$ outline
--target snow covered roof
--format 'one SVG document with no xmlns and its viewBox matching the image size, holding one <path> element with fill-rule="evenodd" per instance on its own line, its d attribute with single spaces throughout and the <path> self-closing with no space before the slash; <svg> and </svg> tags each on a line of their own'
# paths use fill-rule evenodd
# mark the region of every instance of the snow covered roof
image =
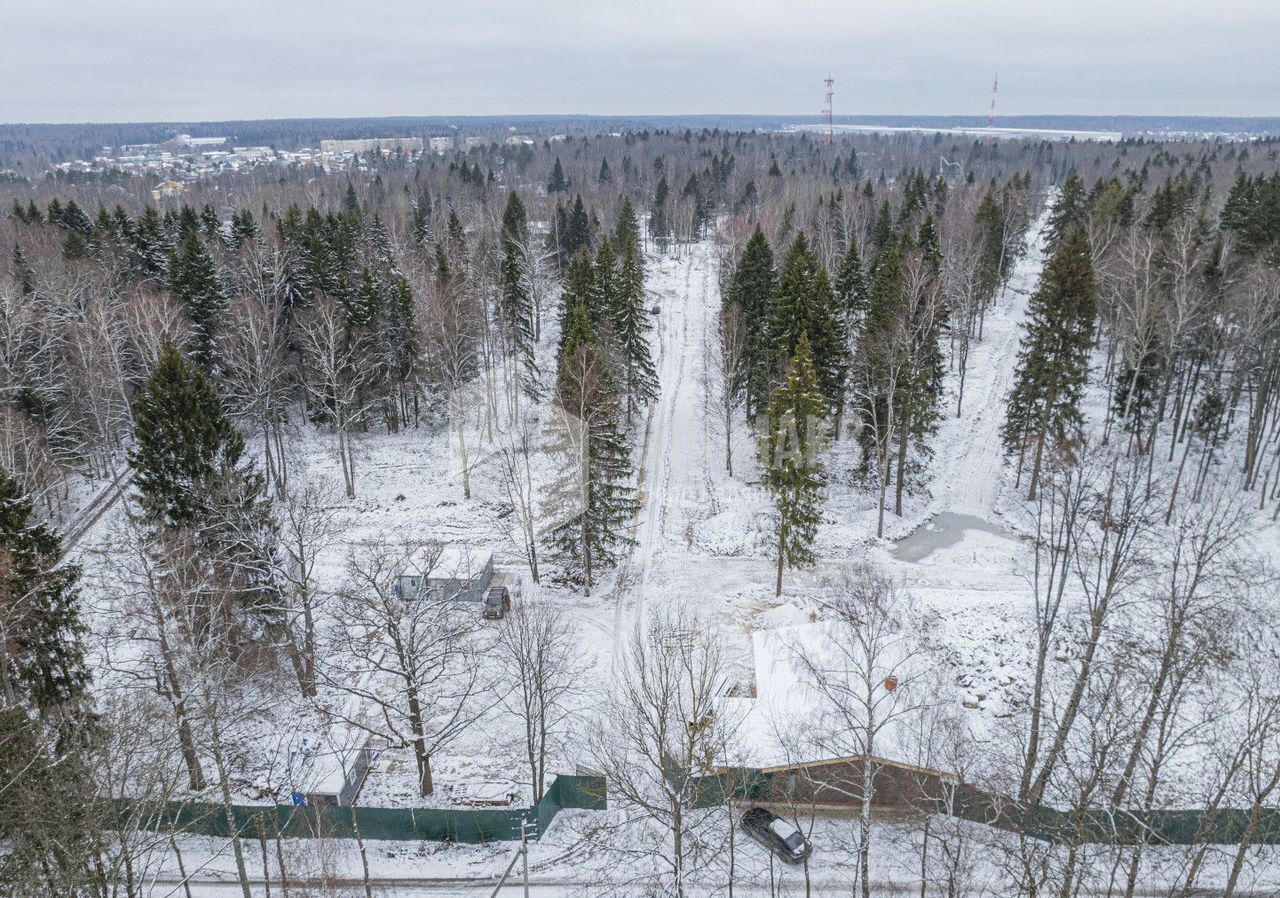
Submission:
<svg viewBox="0 0 1280 898">
<path fill-rule="evenodd" d="M 477 549 L 463 545 L 453 544 L 444 547 L 437 558 L 430 565 L 430 569 L 423 572 L 432 580 L 469 580 L 481 574 L 492 562 L 492 552 L 485 549 Z"/>
<path fill-rule="evenodd" d="M 821 751 L 811 742 L 839 727 L 834 714 L 800 659 L 807 658 L 818 667 L 830 667 L 832 676 L 856 676 L 856 672 L 843 670 L 850 666 L 850 658 L 835 651 L 840 625 L 831 621 L 803 622 L 755 630 L 752 635 L 756 698 L 723 698 L 720 703 L 720 714 L 738 723 L 735 756 L 722 759 L 729 766 L 773 767 L 830 756 L 832 748 L 839 748 L 840 739 L 828 740 Z M 901 756 L 895 725 L 877 732 L 876 755 L 892 760 Z M 794 621 L 808 617 L 793 606 L 782 606 L 770 615 L 770 622 Z M 911 675 L 912 658 L 905 656 L 885 667 L 904 680 Z M 810 756 L 796 757 L 797 749 Z"/>
</svg>

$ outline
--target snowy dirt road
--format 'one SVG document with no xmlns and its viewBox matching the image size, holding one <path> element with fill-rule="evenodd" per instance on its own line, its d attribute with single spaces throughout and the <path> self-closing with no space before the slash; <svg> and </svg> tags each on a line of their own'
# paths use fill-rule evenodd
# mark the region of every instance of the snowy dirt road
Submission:
<svg viewBox="0 0 1280 898">
<path fill-rule="evenodd" d="M 955 400 L 949 395 L 946 413 L 950 418 L 941 426 L 938 440 L 936 476 L 933 485 L 932 512 L 957 512 L 991 520 L 994 516 L 1003 478 L 1004 459 L 1000 437 L 1008 394 L 1016 362 L 1029 296 L 1036 288 L 1044 262 L 1044 230 L 1048 208 L 1030 228 L 1026 253 L 1017 261 L 1009 282 L 986 317 L 982 342 L 974 344 L 969 355 L 961 418 L 954 418 Z"/>
</svg>

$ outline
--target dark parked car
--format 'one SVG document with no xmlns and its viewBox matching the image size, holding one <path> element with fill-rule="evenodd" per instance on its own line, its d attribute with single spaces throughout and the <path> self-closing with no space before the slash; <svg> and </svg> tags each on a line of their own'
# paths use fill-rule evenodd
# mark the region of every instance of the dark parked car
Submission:
<svg viewBox="0 0 1280 898">
<path fill-rule="evenodd" d="M 503 586 L 489 588 L 482 603 L 482 617 L 486 619 L 500 619 L 506 616 L 511 607 L 511 599 L 507 587 Z"/>
<path fill-rule="evenodd" d="M 799 864 L 810 855 L 813 848 L 796 826 L 761 807 L 753 807 L 745 812 L 741 819 L 741 828 L 750 836 L 785 862 L 791 864 Z"/>
</svg>

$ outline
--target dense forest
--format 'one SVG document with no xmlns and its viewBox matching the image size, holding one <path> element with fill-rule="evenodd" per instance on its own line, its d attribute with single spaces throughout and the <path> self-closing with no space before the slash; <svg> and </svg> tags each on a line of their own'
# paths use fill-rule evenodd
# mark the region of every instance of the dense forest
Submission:
<svg viewBox="0 0 1280 898">
<path fill-rule="evenodd" d="M 721 882 L 726 833 L 677 781 L 713 769 L 729 721 L 709 710 L 729 666 L 709 629 L 682 615 L 621 636 L 600 725 L 581 723 L 586 659 L 576 652 L 575 610 L 624 590 L 652 485 L 639 475 L 665 382 L 654 336 L 664 325 L 670 260 L 713 260 L 715 304 L 701 387 L 725 475 L 766 496 L 770 600 L 822 562 L 821 529 L 837 490 L 867 502 L 870 546 L 935 489 L 939 428 L 969 409 L 969 364 L 1032 251 L 1045 259 L 1029 294 L 998 435 L 1033 606 L 1018 626 L 1026 678 L 1012 711 L 995 721 L 986 765 L 897 663 L 891 709 L 819 680 L 844 726 L 811 751 L 871 757 L 881 727 L 934 728 L 906 761 L 957 773 L 1034 809 L 1244 808 L 1248 824 L 1220 856 L 1222 892 L 1238 891 L 1280 795 L 1280 674 L 1268 529 L 1280 516 L 1280 144 L 1268 140 L 962 141 L 941 135 L 839 136 L 522 119 L 533 143 L 220 173 L 156 203 L 145 177 L 41 174 L 40 167 L 111 144 L 163 139 L 168 126 L 5 126 L 0 157 L 20 172 L 0 182 L 0 722 L 0 881 L 9 895 L 136 895 L 180 842 L 119 800 L 206 801 L 230 811 L 264 778 L 249 751 L 264 718 L 337 717 L 406 760 L 415 800 L 438 793 L 435 759 L 506 710 L 531 801 L 541 800 L 548 768 L 570 757 L 606 774 L 623 817 L 642 828 L 654 883 Z M 481 631 L 447 602 L 410 599 L 397 584 L 408 569 L 428 573 L 444 551 L 436 533 L 347 540 L 336 517 L 365 498 L 373 445 L 396 447 L 424 472 L 448 471 L 456 501 L 506 536 L 510 559 L 554 601 L 526 602 L 503 630 Z M 1148 846 L 985 838 L 942 814 L 916 819 L 922 894 L 959 894 L 979 852 L 1002 871 L 996 894 L 1082 894 L 1109 874 L 1112 894 L 1138 894 Z M 823 608 L 865 681 L 887 682 L 881 659 L 916 613 L 884 575 L 858 566 Z M 398 129 L 410 120 L 217 123 L 247 143 L 289 146 Z M 239 883 L 287 865 L 278 832 L 230 838 Z M 871 894 L 873 781 L 867 775 L 853 841 L 862 895 Z M 1212 851 L 1206 834 L 1179 856 L 1179 894 L 1197 891 Z M 74 555 L 106 495 L 111 536 Z M 627 856 L 620 822 L 597 833 L 599 857 Z M 336 461 L 332 489 L 311 475 L 308 452 Z M 277 783 L 256 798 L 286 804 L 289 790 Z"/>
</svg>

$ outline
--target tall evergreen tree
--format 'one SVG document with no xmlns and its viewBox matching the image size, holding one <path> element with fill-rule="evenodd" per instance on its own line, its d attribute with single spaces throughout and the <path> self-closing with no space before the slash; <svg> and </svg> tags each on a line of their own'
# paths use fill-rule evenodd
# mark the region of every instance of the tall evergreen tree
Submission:
<svg viewBox="0 0 1280 898">
<path fill-rule="evenodd" d="M 564 173 L 561 161 L 558 156 L 555 160 L 552 172 L 547 185 L 547 193 L 552 195 L 569 191 L 570 183 Z"/>
<path fill-rule="evenodd" d="M 772 375 L 772 356 L 769 339 L 769 320 L 773 313 L 777 284 L 773 250 L 761 227 L 757 224 L 729 281 L 723 299 L 725 311 L 734 304 L 739 307 L 745 333 L 746 399 L 746 414 L 750 420 L 767 405 Z"/>
<path fill-rule="evenodd" d="M 763 480 L 773 497 L 776 511 L 776 595 L 781 595 L 784 567 L 807 567 L 814 562 L 813 545 L 821 515 L 821 494 L 825 484 L 824 473 L 817 456 L 824 444 L 826 426 L 824 420 L 826 402 L 820 389 L 807 334 L 801 333 L 783 383 L 771 395 L 767 431 L 761 453 L 765 468 Z"/>
<path fill-rule="evenodd" d="M 155 525 L 171 528 L 188 527 L 206 522 L 230 478 L 244 481 L 248 493 L 260 493 L 262 483 L 244 456 L 245 440 L 231 422 L 214 385 L 205 373 L 185 359 L 175 346 L 165 346 L 138 400 L 135 416 L 135 444 L 128 456 L 135 473 L 134 481 L 144 518 Z"/>
<path fill-rule="evenodd" d="M 0 670 L 0 852 L 0 891 L 7 895 L 74 896 L 90 893 L 85 884 L 93 880 L 90 827 L 95 785 L 86 757 L 96 735 L 83 642 L 85 630 L 80 614 L 77 567 L 59 564 L 62 543 L 53 528 L 34 520 L 31 501 L 8 471 L 0 469 Z"/>
<path fill-rule="evenodd" d="M 848 365 L 848 342 L 844 316 L 838 307 L 827 273 L 812 251 L 804 234 L 800 232 L 792 243 L 780 273 L 768 327 L 771 372 L 779 374 L 784 364 L 797 352 L 801 335 L 805 335 L 811 346 L 811 363 L 817 372 L 818 382 L 829 409 L 834 412 L 841 406 Z"/>
<path fill-rule="evenodd" d="M 1064 182 L 1060 193 L 1047 220 L 1047 247 L 1052 252 L 1056 252 L 1077 228 L 1082 228 L 1087 224 L 1089 211 L 1089 201 L 1084 180 L 1076 170 L 1072 169 Z"/>
<path fill-rule="evenodd" d="M 214 262 L 194 233 L 189 233 L 171 260 L 169 266 L 169 286 L 173 293 L 183 304 L 192 323 L 195 336 L 193 354 L 207 370 L 212 368 L 216 351 L 215 334 L 226 306 L 226 298 Z"/>
<path fill-rule="evenodd" d="M 627 422 L 631 422 L 636 406 L 656 400 L 659 389 L 658 375 L 652 358 L 649 340 L 651 321 L 646 304 L 644 281 L 644 269 L 638 245 L 631 243 L 625 249 L 620 270 L 615 283 L 614 324 L 622 368 L 622 384 L 626 397 Z"/>
<path fill-rule="evenodd" d="M 1068 237 L 1046 267 L 1039 286 L 1028 306 L 1029 323 L 1020 349 L 1002 435 L 1005 452 L 1018 455 L 1018 469 L 1021 476 L 1028 448 L 1033 452 L 1029 494 L 1034 500 L 1047 443 L 1068 450 L 1079 440 L 1084 417 L 1079 406 L 1087 380 L 1097 307 L 1089 244 L 1083 229 L 1077 229 Z"/>
<path fill-rule="evenodd" d="M 641 234 L 637 217 L 635 210 L 629 198 L 624 198 L 619 210 L 614 232 L 614 237 L 619 253 L 625 257 L 633 248 L 638 255 L 641 251 Z"/>
<path fill-rule="evenodd" d="M 669 201 L 670 189 L 665 175 L 660 178 L 655 191 L 649 222 L 649 233 L 656 242 L 659 249 L 665 253 L 670 241 L 671 235 L 671 226 L 669 216 Z"/>
<path fill-rule="evenodd" d="M 502 259 L 499 273 L 500 309 L 503 333 L 509 351 L 519 359 L 522 367 L 522 384 L 526 394 L 535 399 L 539 396 L 539 376 L 534 348 L 534 315 L 532 301 L 525 273 L 526 254 L 529 243 L 529 231 L 526 210 L 517 193 L 512 190 L 504 212 L 501 233 L 501 245 Z"/>
<path fill-rule="evenodd" d="M 62 542 L 54 529 L 33 519 L 32 502 L 15 479 L 5 470 L 0 468 L 0 555 L 4 562 L 0 567 L 0 677 L 4 682 L 3 705 L 17 704 L 48 723 L 56 731 L 87 724 L 84 705 L 89 678 L 82 642 L 85 629 L 81 620 L 77 584 L 80 571 L 73 565 L 58 565 Z"/>
<path fill-rule="evenodd" d="M 631 449 L 623 423 L 618 389 L 591 324 L 591 317 L 584 305 L 577 304 L 570 315 L 556 385 L 556 398 L 562 413 L 562 451 L 569 457 L 552 497 L 560 518 L 550 535 L 557 553 L 567 562 L 570 575 L 580 580 L 589 595 L 599 571 L 615 564 L 621 550 L 632 542 L 626 531 L 638 508 L 631 482 Z"/>
<path fill-rule="evenodd" d="M 856 333 L 860 329 L 867 310 L 869 286 L 856 241 L 851 240 L 837 270 L 833 287 L 836 294 L 836 299 L 844 313 L 847 329 L 852 333 Z"/>
</svg>

